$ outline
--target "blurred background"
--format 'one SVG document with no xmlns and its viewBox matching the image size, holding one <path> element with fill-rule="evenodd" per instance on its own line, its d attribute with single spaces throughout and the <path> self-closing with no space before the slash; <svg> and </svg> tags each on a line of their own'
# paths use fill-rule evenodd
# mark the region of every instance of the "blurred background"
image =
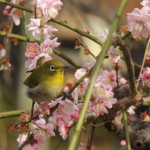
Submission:
<svg viewBox="0 0 150 150">
<path fill-rule="evenodd" d="M 26 93 L 26 88 L 23 84 L 23 82 L 29 74 L 26 73 L 24 65 L 25 61 L 25 55 L 24 57 L 25 47 L 26 43 L 20 42 L 15 46 L 12 41 L 8 41 L 6 47 L 7 51 L 7 55 L 9 59 L 11 64 L 11 69 L 4 71 L 0 71 L 0 112 L 8 111 L 13 110 L 29 110 L 31 106 L 31 100 L 27 98 Z M 102 32 L 105 28 L 109 28 L 112 22 L 116 12 L 120 3 L 120 0 L 62 0 L 63 6 L 59 13 L 57 19 L 60 19 L 66 21 L 73 26 L 82 29 L 88 27 L 92 35 L 98 37 L 98 33 Z M 84 55 L 82 50 L 74 49 L 75 45 L 75 39 L 81 38 L 95 56 L 99 54 L 101 47 L 95 43 L 86 38 L 81 37 L 77 34 L 72 31 L 61 26 L 50 22 L 54 26 L 59 30 L 55 35 L 58 37 L 58 40 L 61 44 L 58 49 L 62 51 L 76 62 L 82 66 L 85 62 L 93 61 L 93 57 L 88 55 Z M 108 131 L 101 125 L 96 128 L 93 145 L 94 145 L 96 150 L 122 150 L 119 146 L 120 141 L 116 138 L 114 134 Z M 16 139 L 18 135 L 11 135 L 8 131 L 7 126 L 11 123 L 17 123 L 19 118 L 15 117 L 14 118 L 2 119 L 0 121 L 0 150 L 16 150 L 18 147 Z M 131 12 L 135 7 L 141 8 L 140 0 L 129 0 L 127 5 L 121 18 L 119 26 L 127 24 L 127 13 Z M 135 43 L 133 47 L 133 54 L 136 50 L 135 60 L 140 64 L 142 60 L 145 45 L 145 41 L 140 41 L 142 42 Z M 53 57 L 62 61 L 65 65 L 70 66 L 66 73 L 66 83 L 74 82 L 74 73 L 76 69 L 61 58 L 55 55 Z M 41 150 L 54 150 L 58 144 L 61 140 L 59 135 L 50 139 L 47 143 Z M 0 30 L 2 30 L 4 26 L 4 22 L 11 23 L 12 19 L 9 17 L 7 18 L 2 15 L 2 12 L 5 6 L 0 4 Z M 24 21 L 21 17 L 21 26 L 13 26 L 13 33 L 24 35 Z M 71 136 L 71 132 L 69 137 L 66 141 L 62 141 L 56 150 L 62 150 L 67 148 Z M 6 42 L 6 38 L 0 37 L 0 43 Z M 27 12 L 27 25 L 29 22 L 29 18 L 30 16 Z M 122 67 L 122 72 L 125 73 L 125 69 L 126 68 Z M 106 60 L 106 66 L 109 66 L 108 62 Z M 82 138 L 84 141 L 85 135 L 83 134 Z"/>
</svg>

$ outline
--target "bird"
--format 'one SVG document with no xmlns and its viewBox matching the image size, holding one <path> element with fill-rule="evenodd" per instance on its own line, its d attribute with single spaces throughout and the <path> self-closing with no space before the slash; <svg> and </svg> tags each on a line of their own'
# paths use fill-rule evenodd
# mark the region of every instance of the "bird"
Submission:
<svg viewBox="0 0 150 150">
<path fill-rule="evenodd" d="M 35 69 L 27 78 L 24 82 L 24 83 L 27 87 L 27 93 L 28 97 L 32 99 L 35 102 L 39 103 L 44 102 L 48 102 L 55 99 L 64 92 L 63 91 L 63 90 L 65 86 L 64 67 L 65 68 L 61 62 L 53 59 L 54 60 L 50 60 L 44 63 L 40 66 Z"/>
</svg>

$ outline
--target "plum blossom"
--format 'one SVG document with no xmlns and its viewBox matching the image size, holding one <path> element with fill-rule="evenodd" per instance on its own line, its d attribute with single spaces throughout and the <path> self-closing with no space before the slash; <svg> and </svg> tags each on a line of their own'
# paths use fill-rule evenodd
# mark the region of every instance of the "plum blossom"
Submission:
<svg viewBox="0 0 150 150">
<path fill-rule="evenodd" d="M 59 105 L 57 109 L 54 111 L 53 116 L 54 117 L 56 118 L 58 124 L 62 124 L 62 123 L 66 124 L 67 123 L 73 119 L 74 119 L 73 116 L 77 114 L 76 113 L 78 110 L 78 108 L 75 103 L 67 99 L 64 101 L 59 101 Z"/>
<path fill-rule="evenodd" d="M 37 65 L 37 61 L 41 58 L 44 57 L 44 62 L 45 62 L 52 59 L 50 55 L 46 53 L 40 53 L 39 55 L 34 57 L 34 59 L 28 59 L 25 63 L 25 67 L 27 71 L 30 71 L 35 69 Z"/>
<path fill-rule="evenodd" d="M 49 137 L 54 136 L 55 136 L 55 134 L 53 130 L 54 130 L 55 126 L 56 123 L 51 121 L 50 120 L 47 124 L 46 121 L 42 118 L 39 119 L 35 121 L 34 120 L 31 126 L 31 133 L 32 133 L 35 140 L 42 140 L 44 141 L 48 139 Z"/>
<path fill-rule="evenodd" d="M 124 139 L 120 141 L 120 145 L 122 146 L 126 146 L 127 143 L 126 140 L 125 141 Z"/>
<path fill-rule="evenodd" d="M 57 42 L 57 38 L 52 39 L 52 40 L 48 38 L 46 38 L 42 44 L 40 46 L 41 51 L 43 51 L 45 53 L 49 53 L 49 54 L 53 53 L 52 49 L 57 47 L 61 44 Z"/>
<path fill-rule="evenodd" d="M 141 75 L 141 78 L 144 84 L 150 88 L 150 68 L 148 67 L 146 67 Z"/>
<path fill-rule="evenodd" d="M 21 145 L 26 141 L 28 134 L 26 133 L 22 133 L 21 135 L 20 133 L 17 139 L 18 144 L 19 142 L 19 145 Z"/>
<path fill-rule="evenodd" d="M 127 15 L 128 23 L 128 31 L 132 32 L 133 36 L 141 36 L 147 38 L 150 34 L 150 24 L 149 19 L 150 21 L 150 16 L 149 9 L 147 7 L 143 7 L 142 9 L 135 8 L 132 12 L 127 14 L 128 16 Z"/>
<path fill-rule="evenodd" d="M 98 117 L 99 115 L 103 115 L 108 113 L 107 108 L 110 109 L 111 109 L 113 105 L 117 102 L 117 99 L 115 98 L 113 98 L 113 92 L 102 89 L 101 89 L 94 95 L 96 95 L 96 99 L 92 101 L 91 102 L 88 112 L 94 116 Z"/>
<path fill-rule="evenodd" d="M 40 39 L 42 26 L 41 25 L 41 19 L 35 19 L 31 18 L 31 20 L 30 24 L 27 25 L 28 30 L 31 31 L 32 31 L 32 36 L 33 34 L 34 38 L 39 40 Z M 45 23 L 43 27 L 44 29 L 44 36 L 45 40 L 47 38 L 49 38 L 53 36 L 53 32 L 57 31 L 57 29 L 50 25 L 46 24 Z"/>
<path fill-rule="evenodd" d="M 16 26 L 17 24 L 17 26 L 20 25 L 20 19 L 22 14 L 22 10 L 14 8 L 8 5 L 7 5 L 3 11 L 3 15 L 6 16 L 11 16 Z M 17 0 L 11 0 L 11 3 L 16 4 L 17 2 Z"/>
<path fill-rule="evenodd" d="M 58 11 L 62 8 L 60 7 L 64 4 L 59 0 L 34 0 L 33 3 L 36 3 L 37 7 L 41 9 L 44 17 L 46 21 L 46 22 L 51 19 L 56 17 L 58 15 Z"/>
<path fill-rule="evenodd" d="M 28 141 L 28 145 L 27 143 L 23 148 L 23 150 L 37 150 L 38 149 L 43 145 L 43 141 L 40 139 L 41 140 L 36 140 L 33 138 L 32 138 Z M 19 146 L 20 146 L 26 141 L 28 134 L 29 133 L 22 133 L 21 135 L 20 133 L 17 139 L 18 144 L 19 142 Z"/>
<path fill-rule="evenodd" d="M 37 56 L 39 55 L 40 51 L 39 52 L 39 47 L 38 43 L 29 43 L 28 45 L 27 43 L 25 54 L 26 57 L 29 58 L 33 59 Z"/>
<path fill-rule="evenodd" d="M 148 0 L 144 0 L 140 3 L 144 6 L 150 7 L 150 1 Z"/>
<path fill-rule="evenodd" d="M 60 134 L 64 140 L 67 138 L 67 134 L 69 130 L 70 126 L 71 127 L 73 123 L 72 119 L 71 121 L 67 122 L 69 123 L 63 124 L 65 123 L 59 124 L 59 129 L 58 129 L 60 133 Z"/>
<path fill-rule="evenodd" d="M 111 90 L 115 87 L 117 86 L 116 79 L 116 75 L 115 71 L 110 72 L 106 70 L 101 70 L 100 73 L 97 78 L 95 85 L 95 87 L 101 87 L 107 90 L 111 89 Z"/>
<path fill-rule="evenodd" d="M 110 47 L 107 53 L 107 56 L 111 57 L 114 64 L 116 64 L 120 62 L 118 61 L 122 58 L 120 56 L 116 54 L 114 46 L 110 46 Z"/>
<path fill-rule="evenodd" d="M 100 37 L 104 39 L 105 41 L 107 39 L 108 33 L 108 29 L 106 28 L 105 27 L 103 31 L 98 33 L 98 37 Z"/>
</svg>

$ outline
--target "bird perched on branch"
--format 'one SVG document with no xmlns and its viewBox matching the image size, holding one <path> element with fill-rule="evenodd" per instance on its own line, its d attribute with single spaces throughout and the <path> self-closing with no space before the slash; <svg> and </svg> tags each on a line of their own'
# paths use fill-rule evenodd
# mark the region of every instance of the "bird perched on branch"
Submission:
<svg viewBox="0 0 150 150">
<path fill-rule="evenodd" d="M 28 87 L 27 89 L 27 93 L 28 97 L 32 99 L 34 101 L 39 103 L 53 100 L 59 96 L 62 92 L 64 88 L 65 84 L 64 73 L 64 68 L 65 68 L 61 62 L 56 60 L 49 60 L 40 66 L 36 68 L 24 82 L 24 84 Z"/>
</svg>

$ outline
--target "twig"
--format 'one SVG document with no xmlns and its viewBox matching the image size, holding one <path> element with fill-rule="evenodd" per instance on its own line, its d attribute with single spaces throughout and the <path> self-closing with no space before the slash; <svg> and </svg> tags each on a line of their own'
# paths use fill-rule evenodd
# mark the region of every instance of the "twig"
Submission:
<svg viewBox="0 0 150 150">
<path fill-rule="evenodd" d="M 33 43 L 34 42 L 38 42 L 39 44 L 39 41 L 34 39 L 23 36 L 17 34 L 9 33 L 11 34 L 11 38 L 17 39 L 25 42 L 29 42 Z M 0 31 L 0 36 L 3 36 L 7 37 L 8 33 L 4 32 L 5 31 Z"/>
<path fill-rule="evenodd" d="M 94 136 L 94 133 L 96 126 L 92 126 L 92 129 L 91 133 L 90 138 L 87 145 L 87 150 L 91 150 L 91 148 Z M 95 123 L 94 122 L 94 124 L 95 124 Z"/>
<path fill-rule="evenodd" d="M 81 35 L 82 36 L 86 37 L 91 40 L 95 42 L 100 45 L 101 45 L 104 43 L 97 38 L 96 37 L 84 32 L 78 28 L 76 28 L 70 25 L 65 21 L 58 20 L 54 19 L 50 19 L 52 20 L 49 20 L 49 22 L 53 22 L 63 26 Z"/>
<path fill-rule="evenodd" d="M 127 142 L 127 146 L 128 150 L 131 150 L 130 138 L 129 135 L 128 126 L 128 122 L 127 115 L 125 111 L 123 111 L 124 124 L 125 128 L 126 138 Z"/>
<path fill-rule="evenodd" d="M 0 115 L 0 119 L 8 118 L 13 117 L 19 116 L 21 112 L 29 112 L 29 110 L 15 110 L 15 111 L 1 112 Z"/>
<path fill-rule="evenodd" d="M 143 70 L 146 58 L 146 56 L 150 46 L 150 39 L 149 37 L 145 51 L 144 56 L 141 67 L 139 75 L 136 86 L 138 87 L 139 85 L 140 78 Z"/>
<path fill-rule="evenodd" d="M 64 59 L 76 68 L 78 69 L 82 67 L 82 66 L 79 65 L 69 57 L 60 51 L 55 49 L 53 49 L 53 52 L 57 55 L 63 58 Z"/>
<path fill-rule="evenodd" d="M 129 83 L 131 92 L 131 94 L 133 97 L 137 96 L 138 92 L 136 85 L 136 82 L 135 75 L 133 62 L 129 51 L 129 48 L 128 48 L 123 40 L 117 36 L 117 37 L 114 38 L 115 43 L 120 47 L 120 51 L 121 49 L 124 55 L 124 58 L 126 63 L 128 74 Z"/>
<path fill-rule="evenodd" d="M 32 13 L 33 11 L 29 8 L 25 6 L 18 5 L 7 1 L 5 0 L 0 0 L 0 3 L 4 5 L 8 5 L 13 7 L 16 8 L 27 11 L 27 12 Z"/>
<path fill-rule="evenodd" d="M 120 17 L 127 2 L 127 0 L 122 0 L 119 8 L 116 15 L 111 27 L 111 28 L 106 41 L 103 46 L 102 50 L 97 60 L 97 62 L 94 68 L 94 69 L 89 85 L 85 95 L 85 97 L 83 105 L 81 112 L 79 116 L 79 119 L 75 128 L 75 131 L 72 139 L 69 146 L 68 150 L 76 150 L 78 143 L 82 128 L 84 121 L 84 120 L 87 110 L 90 100 L 92 94 L 93 88 L 95 82 L 100 69 L 101 69 L 102 65 L 104 59 L 108 49 L 109 49 L 110 45 L 111 45 L 112 35 L 117 28 L 118 26 L 119 21 L 119 17 Z"/>
</svg>

